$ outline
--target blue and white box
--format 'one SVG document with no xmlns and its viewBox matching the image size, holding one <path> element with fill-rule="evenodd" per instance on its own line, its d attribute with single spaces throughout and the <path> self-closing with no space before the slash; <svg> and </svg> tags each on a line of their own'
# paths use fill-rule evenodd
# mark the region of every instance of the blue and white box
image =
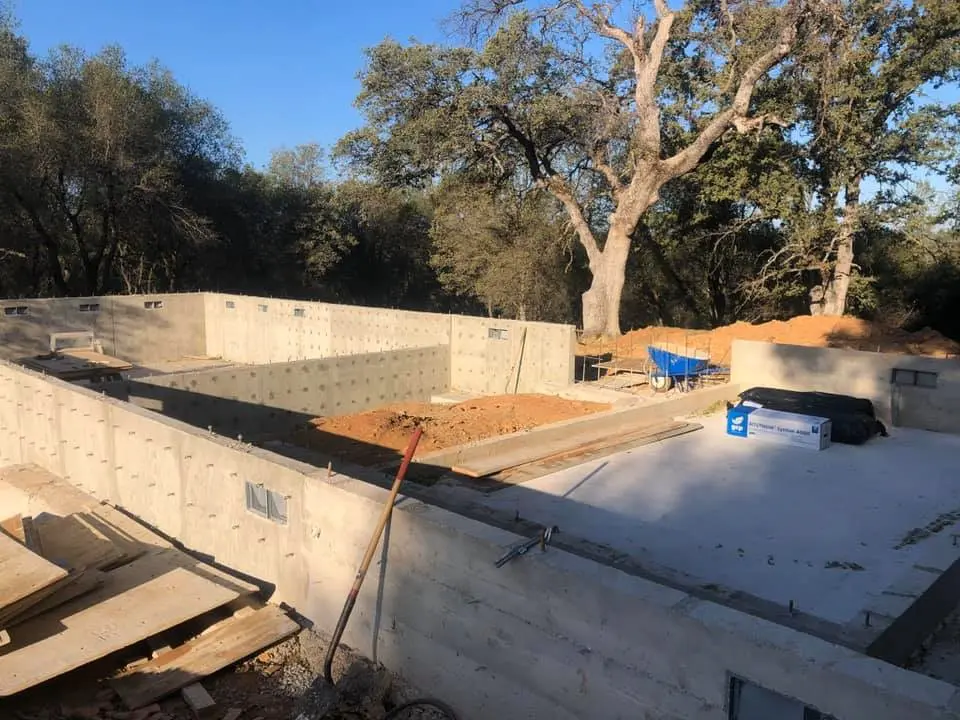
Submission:
<svg viewBox="0 0 960 720">
<path fill-rule="evenodd" d="M 739 405 L 727 410 L 727 434 L 736 437 L 749 438 L 819 450 L 827 449 L 831 443 L 831 421 L 825 418 L 772 410 L 753 406 Z"/>
</svg>

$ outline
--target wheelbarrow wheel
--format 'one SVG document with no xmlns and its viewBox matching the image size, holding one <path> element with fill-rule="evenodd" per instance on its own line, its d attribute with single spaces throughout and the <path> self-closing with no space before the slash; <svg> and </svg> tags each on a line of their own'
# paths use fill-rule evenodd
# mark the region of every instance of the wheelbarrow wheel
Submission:
<svg viewBox="0 0 960 720">
<path fill-rule="evenodd" d="M 673 381 L 671 377 L 667 375 L 657 373 L 649 374 L 649 382 L 650 386 L 655 393 L 664 393 L 670 390 L 673 385 Z"/>
</svg>

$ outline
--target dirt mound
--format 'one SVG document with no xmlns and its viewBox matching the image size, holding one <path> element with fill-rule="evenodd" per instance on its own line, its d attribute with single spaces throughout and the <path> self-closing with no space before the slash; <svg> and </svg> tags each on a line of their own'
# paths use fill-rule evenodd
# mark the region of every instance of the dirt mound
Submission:
<svg viewBox="0 0 960 720">
<path fill-rule="evenodd" d="M 531 429 L 538 426 L 606 410 L 611 406 L 605 404 L 575 401 L 547 395 L 523 394 L 479 398 L 452 405 L 439 405 L 427 403 L 406 403 L 391 405 L 357 414 L 314 419 L 311 427 L 295 438 L 299 444 L 365 465 L 371 465 L 390 460 L 406 446 L 415 427 L 423 427 L 424 433 L 418 447 L 418 455 L 482 439 Z"/>
<path fill-rule="evenodd" d="M 664 327 L 648 327 L 629 332 L 617 340 L 599 340 L 579 345 L 578 354 L 597 355 L 612 354 L 618 357 L 646 357 L 648 345 L 659 342 L 669 342 L 695 350 L 704 350 L 710 353 L 713 362 L 726 365 L 730 363 L 732 342 L 736 339 L 753 340 L 786 344 L 853 349 L 868 351 L 945 357 L 960 354 L 960 344 L 929 328 L 912 332 L 851 317 L 827 317 L 799 316 L 787 321 L 775 321 L 759 324 L 740 322 L 706 331 Z"/>
</svg>

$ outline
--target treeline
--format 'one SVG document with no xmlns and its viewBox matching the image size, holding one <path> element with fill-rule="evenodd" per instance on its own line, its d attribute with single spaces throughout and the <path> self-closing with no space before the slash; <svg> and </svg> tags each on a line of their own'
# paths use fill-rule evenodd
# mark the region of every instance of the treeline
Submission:
<svg viewBox="0 0 960 720">
<path fill-rule="evenodd" d="M 67 48 L 36 58 L 10 18 L 0 19 L 0 296 L 90 295 L 204 289 L 591 324 L 599 331 L 651 324 L 706 326 L 816 312 L 849 312 L 910 327 L 928 325 L 960 338 L 960 203 L 956 194 L 935 193 L 911 178 L 935 172 L 957 187 L 957 107 L 922 99 L 931 87 L 957 82 L 960 12 L 952 1 L 837 3 L 828 18 L 800 4 L 695 4 L 677 13 L 657 4 L 656 22 L 631 37 L 594 7 L 566 1 L 536 5 L 474 1 L 462 15 L 480 49 L 384 43 L 370 51 L 359 103 L 368 123 L 336 145 L 330 158 L 315 144 L 280 150 L 264 170 L 248 167 L 224 117 L 158 65 L 131 67 L 118 47 L 90 56 Z M 748 110 L 714 124 L 776 33 L 792 39 L 790 50 L 761 70 Z M 642 107 L 643 62 L 662 51 L 654 100 Z M 588 35 L 611 41 L 614 51 L 599 54 L 584 40 Z"/>
</svg>

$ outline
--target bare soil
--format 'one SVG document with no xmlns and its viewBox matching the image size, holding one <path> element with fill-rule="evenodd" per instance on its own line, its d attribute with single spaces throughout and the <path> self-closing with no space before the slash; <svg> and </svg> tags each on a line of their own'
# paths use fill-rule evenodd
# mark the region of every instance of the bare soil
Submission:
<svg viewBox="0 0 960 720">
<path fill-rule="evenodd" d="M 808 346 L 842 348 L 868 351 L 944 357 L 960 354 L 960 344 L 929 328 L 914 332 L 850 317 L 827 317 L 799 316 L 787 321 L 775 321 L 759 324 L 740 322 L 707 331 L 665 327 L 648 327 L 631 331 L 616 340 L 598 340 L 579 345 L 578 353 L 582 355 L 602 355 L 611 354 L 616 357 L 646 357 L 648 345 L 659 342 L 673 343 L 694 350 L 706 350 L 714 363 L 725 365 L 730 363 L 732 342 L 736 339 L 752 340 Z"/>
<path fill-rule="evenodd" d="M 607 410 L 611 407 L 605 404 L 569 400 L 553 396 L 529 394 L 484 397 L 452 405 L 424 403 L 400 403 L 356 414 L 318 418 L 292 439 L 298 444 L 354 463 L 369 466 L 391 461 L 406 448 L 414 428 L 421 427 L 424 432 L 418 447 L 417 456 L 435 451 L 487 438 L 528 430 L 543 425 Z"/>
</svg>

